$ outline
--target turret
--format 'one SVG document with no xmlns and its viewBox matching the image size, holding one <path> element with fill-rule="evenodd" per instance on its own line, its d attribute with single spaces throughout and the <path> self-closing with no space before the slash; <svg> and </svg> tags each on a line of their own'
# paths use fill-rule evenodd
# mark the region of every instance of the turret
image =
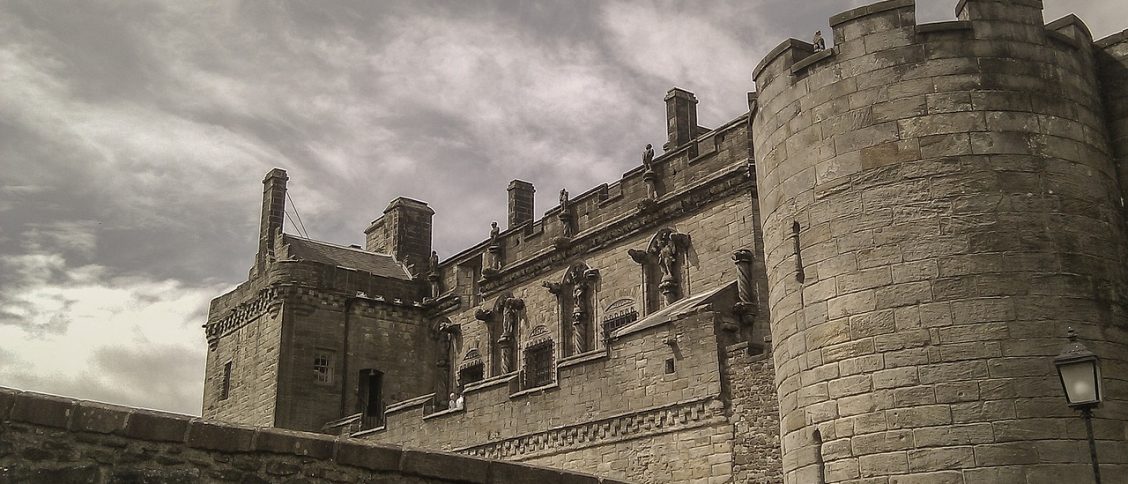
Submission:
<svg viewBox="0 0 1128 484">
<path fill-rule="evenodd" d="M 366 238 L 366 249 L 370 251 L 391 254 L 398 261 L 414 267 L 415 275 L 425 271 L 432 248 L 432 219 L 434 211 L 424 202 L 404 197 L 398 197 L 389 203 L 382 216 L 376 220 L 365 230 Z"/>
<path fill-rule="evenodd" d="M 965 0 L 958 5 L 958 21 L 916 25 L 912 0 L 891 0 L 833 16 L 834 47 L 817 53 L 804 41 L 785 41 L 756 68 L 753 122 L 757 178 L 769 282 L 769 300 L 786 482 L 1038 482 L 1060 480 L 1066 469 L 1086 470 L 1088 458 L 1083 426 L 1065 404 L 1052 360 L 1064 344 L 1067 325 L 1076 327 L 1106 365 L 1128 366 L 1128 346 L 1119 329 L 1126 314 L 1125 228 L 1115 167 L 1111 160 L 1091 43 L 1077 23 L 1042 25 L 1040 0 Z M 1109 385 L 1099 423 L 1117 440 L 1128 423 L 1128 389 Z M 1127 459 L 1106 451 L 1101 462 L 1121 466 Z"/>
</svg>

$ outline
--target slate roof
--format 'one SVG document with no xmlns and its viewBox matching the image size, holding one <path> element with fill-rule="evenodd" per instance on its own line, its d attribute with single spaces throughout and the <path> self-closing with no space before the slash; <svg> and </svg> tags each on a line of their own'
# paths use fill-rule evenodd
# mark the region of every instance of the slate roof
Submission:
<svg viewBox="0 0 1128 484">
<path fill-rule="evenodd" d="M 283 234 L 283 243 L 289 245 L 289 255 L 298 259 L 355 269 L 384 277 L 405 280 L 410 280 L 410 276 L 403 267 L 391 255 L 366 251 L 366 250 L 323 242 L 295 236 L 288 234 Z"/>
</svg>

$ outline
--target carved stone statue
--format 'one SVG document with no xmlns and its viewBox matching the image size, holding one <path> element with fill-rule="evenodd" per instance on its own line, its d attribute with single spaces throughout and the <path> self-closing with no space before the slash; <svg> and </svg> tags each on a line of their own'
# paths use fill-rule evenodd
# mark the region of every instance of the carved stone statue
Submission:
<svg viewBox="0 0 1128 484">
<path fill-rule="evenodd" d="M 654 151 L 651 144 L 646 144 L 643 154 L 643 166 L 647 172 L 653 171 L 653 165 Z"/>
<path fill-rule="evenodd" d="M 490 245 L 497 245 L 499 237 L 500 231 L 497 221 L 491 221 L 490 241 Z"/>
<path fill-rule="evenodd" d="M 438 274 L 439 258 L 436 251 L 432 251 L 430 256 L 429 263 L 429 274 Z"/>
<path fill-rule="evenodd" d="M 524 300 L 519 298 L 509 298 L 504 302 L 503 327 L 503 335 L 511 337 L 515 334 L 516 326 L 519 316 L 519 311 L 524 308 Z"/>
<path fill-rule="evenodd" d="M 573 316 L 578 320 L 582 317 L 586 310 L 586 305 L 585 294 L 587 287 L 582 281 L 576 281 L 573 285 Z"/>
<path fill-rule="evenodd" d="M 812 42 L 814 49 L 816 52 L 825 50 L 825 42 L 822 35 L 821 30 L 815 32 Z"/>
<path fill-rule="evenodd" d="M 658 241 L 657 259 L 659 266 L 663 273 L 663 280 L 675 280 L 675 268 L 677 253 L 677 247 L 670 233 L 664 233 Z"/>
<path fill-rule="evenodd" d="M 569 192 L 565 189 L 561 189 L 559 198 L 561 210 L 565 210 L 567 208 L 569 201 Z"/>
</svg>

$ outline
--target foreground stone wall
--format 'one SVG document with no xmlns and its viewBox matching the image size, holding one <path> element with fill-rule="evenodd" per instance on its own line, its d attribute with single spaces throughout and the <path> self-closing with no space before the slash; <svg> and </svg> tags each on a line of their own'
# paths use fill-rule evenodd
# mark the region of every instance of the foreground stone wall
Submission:
<svg viewBox="0 0 1128 484">
<path fill-rule="evenodd" d="M 236 426 L 175 415 L 73 400 L 0 388 L 0 483 L 52 484 L 142 482 L 177 483 L 214 482 L 341 482 L 414 484 L 475 483 L 611 484 L 624 482 L 591 475 L 444 453 L 375 445 L 353 439 L 338 439 L 316 434 Z"/>
<path fill-rule="evenodd" d="M 772 328 L 787 482 L 878 482 L 1013 483 L 1070 482 L 1089 473 L 1084 425 L 1064 403 L 1052 360 L 1064 345 L 1067 326 L 1075 327 L 1086 344 L 1103 358 L 1106 395 L 1094 425 L 1105 476 L 1123 476 L 1128 464 L 1124 443 L 1128 422 L 1128 320 L 1125 309 L 1125 226 L 1116 167 L 1112 164 L 1091 38 L 1082 24 L 1070 18 L 1043 26 L 1040 0 L 967 0 L 959 3 L 958 21 L 917 26 L 912 0 L 892 0 L 833 16 L 834 48 L 815 54 L 808 43 L 792 40 L 781 45 L 757 68 L 754 132 L 770 291 Z"/>
</svg>

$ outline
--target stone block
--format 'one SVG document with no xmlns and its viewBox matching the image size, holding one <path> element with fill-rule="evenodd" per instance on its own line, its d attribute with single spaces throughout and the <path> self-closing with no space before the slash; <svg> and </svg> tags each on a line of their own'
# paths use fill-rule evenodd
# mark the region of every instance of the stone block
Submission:
<svg viewBox="0 0 1128 484">
<path fill-rule="evenodd" d="M 15 401 L 17 396 L 20 392 L 11 388 L 0 387 L 0 421 L 4 421 L 9 419 L 10 411 Z"/>
<path fill-rule="evenodd" d="M 992 425 L 988 423 L 978 423 L 974 424 L 952 425 L 921 428 L 914 429 L 914 442 L 917 447 L 944 447 L 956 445 L 972 445 L 992 442 L 994 437 Z"/>
<path fill-rule="evenodd" d="M 76 404 L 75 400 L 49 395 L 27 392 L 23 392 L 15 395 L 13 404 L 10 413 L 10 420 L 56 428 L 67 428 Z"/>
<path fill-rule="evenodd" d="M 890 476 L 887 484 L 965 484 L 961 471 L 942 471 L 936 472 L 920 473 L 909 475 Z"/>
<path fill-rule="evenodd" d="M 540 484 L 560 484 L 562 479 L 561 471 L 514 462 L 491 461 L 489 467 L 489 484 L 514 484 L 524 482 L 534 482 Z"/>
<path fill-rule="evenodd" d="M 892 474 L 902 474 L 906 473 L 908 468 L 907 455 L 904 451 L 866 455 L 859 457 L 858 462 L 860 475 L 863 477 L 884 476 Z"/>
<path fill-rule="evenodd" d="M 401 470 L 407 473 L 414 474 L 421 476 L 480 484 L 487 484 L 489 475 L 489 461 L 468 458 L 457 454 L 409 449 L 404 449 L 401 464 Z"/>
<path fill-rule="evenodd" d="M 195 420 L 190 423 L 186 442 L 189 447 L 227 452 L 245 452 L 253 449 L 254 428 L 240 427 L 228 424 L 224 424 Z"/>
<path fill-rule="evenodd" d="M 336 439 L 330 436 L 294 432 L 281 429 L 264 428 L 256 430 L 255 443 L 255 449 L 261 451 L 282 454 L 290 454 L 321 459 L 333 458 Z"/>
<path fill-rule="evenodd" d="M 71 429 L 82 432 L 105 433 L 119 433 L 123 432 L 130 413 L 127 409 L 93 402 L 82 401 L 78 403 L 71 421 Z"/>
<path fill-rule="evenodd" d="M 909 407 L 886 410 L 886 419 L 890 429 L 911 428 L 946 425 L 951 423 L 951 413 L 950 408 L 946 405 L 925 405 L 923 406 Z"/>
<path fill-rule="evenodd" d="M 130 415 L 123 432 L 125 436 L 144 440 L 172 442 L 184 442 L 191 418 L 187 416 L 147 411 L 137 410 Z"/>
<path fill-rule="evenodd" d="M 338 440 L 335 460 L 339 463 L 379 471 L 395 471 L 400 469 L 401 460 L 404 450 L 397 446 L 378 445 L 349 439 Z"/>
<path fill-rule="evenodd" d="M 916 449 L 907 452 L 909 472 L 924 472 L 948 470 L 967 468 L 976 466 L 972 447 L 948 447 L 944 448 Z"/>
<path fill-rule="evenodd" d="M 1016 442 L 1016 443 L 984 444 L 974 446 L 975 460 L 977 466 L 995 466 L 1016 465 L 1033 464 L 1039 462 L 1039 452 L 1027 442 Z"/>
</svg>

